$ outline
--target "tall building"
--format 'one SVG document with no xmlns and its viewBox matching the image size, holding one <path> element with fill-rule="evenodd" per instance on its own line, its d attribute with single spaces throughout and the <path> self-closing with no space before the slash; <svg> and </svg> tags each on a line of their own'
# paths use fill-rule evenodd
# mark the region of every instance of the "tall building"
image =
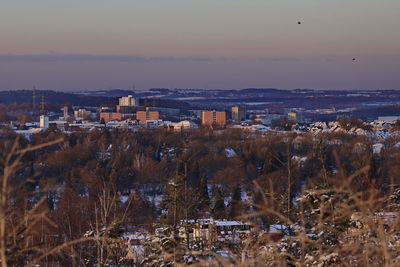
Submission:
<svg viewBox="0 0 400 267">
<path fill-rule="evenodd" d="M 41 115 L 40 118 L 40 120 L 39 124 L 40 128 L 44 128 L 45 129 L 49 127 L 49 117 L 44 115 Z"/>
<path fill-rule="evenodd" d="M 159 120 L 159 112 L 157 111 L 150 111 L 149 108 L 146 108 L 146 111 L 137 111 L 136 114 L 136 119 L 140 121 L 138 122 L 141 124 L 146 124 L 146 121 L 151 120 Z"/>
<path fill-rule="evenodd" d="M 63 109 L 63 116 L 64 120 L 67 120 L 69 116 L 68 113 L 68 106 L 64 106 Z"/>
<path fill-rule="evenodd" d="M 239 123 L 244 120 L 246 119 L 246 109 L 240 106 L 233 106 L 232 109 L 232 120 L 233 118 L 234 122 Z"/>
<path fill-rule="evenodd" d="M 202 124 L 207 126 L 216 125 L 221 126 L 225 126 L 226 124 L 226 112 L 214 111 L 216 110 L 212 111 L 203 111 L 202 114 Z"/>
<path fill-rule="evenodd" d="M 123 97 L 119 98 L 119 106 L 127 106 L 131 107 L 133 106 L 137 106 L 138 102 L 137 104 L 136 98 L 135 98 L 131 95 L 126 96 L 128 97 Z"/>
<path fill-rule="evenodd" d="M 131 95 L 126 96 L 128 97 L 123 97 L 119 98 L 119 105 L 116 106 L 116 109 L 117 113 L 121 113 L 125 116 L 133 116 L 137 109 L 138 104 L 136 99 Z"/>
</svg>

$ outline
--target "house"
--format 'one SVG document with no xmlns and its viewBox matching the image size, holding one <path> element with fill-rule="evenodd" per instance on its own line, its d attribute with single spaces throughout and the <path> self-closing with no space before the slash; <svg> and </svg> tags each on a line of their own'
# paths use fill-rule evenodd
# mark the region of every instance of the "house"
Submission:
<svg viewBox="0 0 400 267">
<path fill-rule="evenodd" d="M 168 128 L 172 130 L 177 131 L 185 130 L 194 129 L 198 128 L 198 125 L 195 123 L 191 121 L 185 120 L 175 123 L 173 123 L 171 122 L 167 124 Z"/>
<path fill-rule="evenodd" d="M 211 244 L 216 242 L 220 242 L 226 245 L 232 245 L 241 243 L 243 237 L 247 236 L 251 231 L 251 225 L 245 222 L 239 221 L 216 220 L 211 218 L 206 219 L 190 220 L 182 220 L 180 223 L 179 234 L 181 238 L 186 238 L 187 231 L 191 240 L 205 244 Z"/>
</svg>

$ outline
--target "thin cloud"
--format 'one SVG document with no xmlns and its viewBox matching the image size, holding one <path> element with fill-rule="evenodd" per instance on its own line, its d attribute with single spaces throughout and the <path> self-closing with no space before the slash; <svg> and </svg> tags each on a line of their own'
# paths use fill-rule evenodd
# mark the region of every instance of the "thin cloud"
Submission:
<svg viewBox="0 0 400 267">
<path fill-rule="evenodd" d="M 304 59 L 296 58 L 279 57 L 262 57 L 257 59 L 260 61 L 267 62 L 299 62 L 303 60 Z"/>
<path fill-rule="evenodd" d="M 226 63 L 241 60 L 257 60 L 263 62 L 300 62 L 306 60 L 301 58 L 279 57 L 241 58 L 227 57 L 194 56 L 184 57 L 171 56 L 159 57 L 149 57 L 138 55 L 120 55 L 98 54 L 62 54 L 51 53 L 47 54 L 0 54 L 0 62 L 31 62 L 35 63 L 62 62 L 123 62 L 130 63 L 128 62 L 137 63 L 156 63 L 187 62 L 219 62 Z"/>
<path fill-rule="evenodd" d="M 0 54 L 0 62 L 138 62 L 142 63 L 149 62 L 204 62 L 223 61 L 219 58 L 214 58 L 206 56 L 182 57 L 148 57 L 137 55 L 122 55 L 78 54 Z"/>
</svg>

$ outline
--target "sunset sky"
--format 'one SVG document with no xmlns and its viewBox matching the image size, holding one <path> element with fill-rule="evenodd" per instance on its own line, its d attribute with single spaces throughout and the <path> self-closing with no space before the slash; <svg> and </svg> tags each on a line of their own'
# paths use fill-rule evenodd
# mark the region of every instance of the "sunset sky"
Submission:
<svg viewBox="0 0 400 267">
<path fill-rule="evenodd" d="M 134 83 L 137 88 L 144 89 L 157 87 L 170 88 L 212 88 L 233 89 L 255 87 L 334 89 L 400 89 L 400 0 L 189 0 L 38 0 L 32 1 L 2 0 L 0 11 L 0 90 L 32 88 L 63 90 L 85 90 L 118 88 L 129 89 Z"/>
</svg>

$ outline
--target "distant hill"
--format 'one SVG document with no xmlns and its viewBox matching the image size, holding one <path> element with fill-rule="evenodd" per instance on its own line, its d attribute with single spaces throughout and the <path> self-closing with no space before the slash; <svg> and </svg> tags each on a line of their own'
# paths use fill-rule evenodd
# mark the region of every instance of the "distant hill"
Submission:
<svg viewBox="0 0 400 267">
<path fill-rule="evenodd" d="M 387 106 L 383 106 L 365 109 L 361 109 L 354 111 L 352 115 L 357 117 L 364 118 L 371 118 L 376 119 L 380 116 L 400 116 L 400 105 L 389 105 Z"/>
<path fill-rule="evenodd" d="M 246 89 L 242 89 L 237 92 L 240 94 L 254 94 L 277 93 L 282 93 L 282 92 L 286 93 L 290 93 L 290 91 L 280 89 L 270 88 L 248 88 Z"/>
<path fill-rule="evenodd" d="M 165 99 L 149 98 L 150 99 L 143 98 L 145 99 L 140 99 L 140 105 L 145 106 L 152 107 L 152 106 L 168 108 L 185 109 L 189 109 L 192 107 L 189 103 L 182 101 L 169 99 Z"/>
<path fill-rule="evenodd" d="M 136 95 L 136 93 L 135 92 L 131 90 L 117 89 L 112 89 L 110 90 L 104 90 L 86 91 L 74 92 L 75 94 L 82 95 L 91 96 L 110 97 L 121 97 L 129 95 Z"/>
<path fill-rule="evenodd" d="M 102 90 L 88 91 L 84 91 L 74 92 L 75 94 L 89 96 L 111 97 L 118 97 L 116 98 L 132 95 L 136 97 L 139 98 L 151 97 L 160 95 L 163 92 L 156 90 L 142 91 L 138 91 L 119 89 L 113 89 L 109 90 Z"/>
<path fill-rule="evenodd" d="M 43 90 L 36 90 L 36 103 L 40 103 L 42 96 L 44 96 L 45 102 L 50 103 L 54 105 L 63 105 L 90 106 L 98 106 L 102 104 L 117 104 L 118 102 L 116 97 L 91 96 L 60 92 Z M 32 103 L 33 90 L 18 90 L 16 91 L 0 91 L 0 103 L 8 104 L 13 103 L 23 104 L 24 103 Z"/>
<path fill-rule="evenodd" d="M 69 93 L 52 91 L 42 90 L 36 90 L 36 104 L 40 103 L 42 95 L 44 96 L 45 102 L 54 105 L 63 105 L 86 106 L 92 106 L 96 107 L 105 104 L 118 105 L 118 97 L 122 96 L 126 96 L 130 94 L 134 95 L 134 91 L 119 90 L 104 91 L 103 96 L 96 94 L 92 95 L 89 91 L 86 95 L 85 92 L 75 93 Z M 16 91 L 0 91 L 0 103 L 9 104 L 13 103 L 24 104 L 31 104 L 33 92 L 32 90 L 18 90 Z M 191 107 L 187 102 L 174 100 L 150 98 L 149 99 L 143 98 L 139 100 L 142 105 L 185 109 Z"/>
</svg>

